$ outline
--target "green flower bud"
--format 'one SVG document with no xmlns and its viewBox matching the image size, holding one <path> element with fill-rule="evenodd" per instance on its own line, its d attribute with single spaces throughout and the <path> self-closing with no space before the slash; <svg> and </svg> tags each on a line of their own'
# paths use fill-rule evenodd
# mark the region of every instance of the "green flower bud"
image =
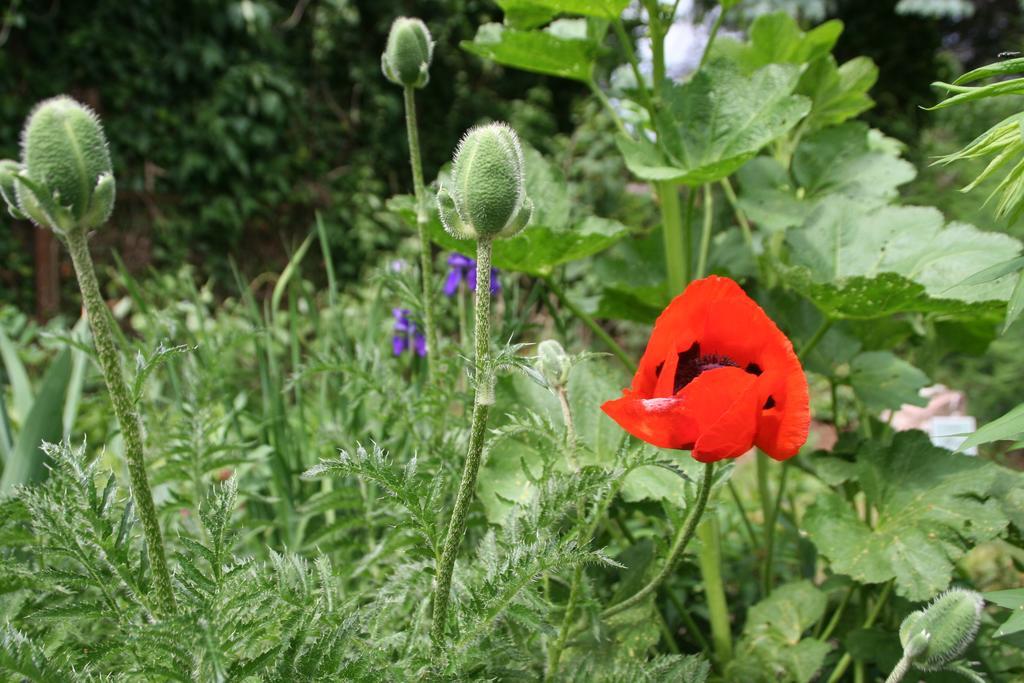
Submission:
<svg viewBox="0 0 1024 683">
<path fill-rule="evenodd" d="M 59 96 L 40 103 L 29 116 L 22 134 L 22 173 L 17 176 L 17 197 L 20 210 L 39 225 L 62 231 L 93 228 L 105 222 L 113 209 L 115 190 L 110 157 L 105 136 L 98 118 L 92 110 L 67 96 Z"/>
<path fill-rule="evenodd" d="M 437 200 L 441 219 L 448 231 L 456 237 L 477 239 L 512 236 L 524 228 L 531 218 L 533 205 L 525 193 L 524 164 L 522 149 L 515 132 L 504 123 L 495 123 L 470 129 L 458 146 L 453 161 L 451 187 L 440 189 Z"/>
<path fill-rule="evenodd" d="M 572 359 L 559 342 L 548 339 L 540 342 L 537 347 L 538 355 L 534 366 L 551 388 L 566 387 L 572 366 Z"/>
<path fill-rule="evenodd" d="M 923 671 L 937 671 L 943 669 L 947 664 L 961 656 L 974 639 L 979 629 L 984 600 L 980 594 L 970 590 L 954 588 L 940 595 L 926 609 L 913 612 L 906 617 L 900 626 L 900 638 L 904 651 L 904 657 L 912 662 L 915 667 Z"/>
<path fill-rule="evenodd" d="M 6 159 L 0 161 L 0 196 L 6 204 L 10 215 L 16 219 L 22 220 L 27 217 L 17 208 L 16 185 L 16 177 L 21 171 L 20 164 L 12 160 Z"/>
<path fill-rule="evenodd" d="M 431 63 L 434 45 L 429 31 L 424 23 L 418 18 L 399 17 L 393 23 L 390 30 L 385 51 L 382 55 L 382 70 L 387 79 L 397 85 L 423 88 L 429 81 L 429 67 Z"/>
</svg>

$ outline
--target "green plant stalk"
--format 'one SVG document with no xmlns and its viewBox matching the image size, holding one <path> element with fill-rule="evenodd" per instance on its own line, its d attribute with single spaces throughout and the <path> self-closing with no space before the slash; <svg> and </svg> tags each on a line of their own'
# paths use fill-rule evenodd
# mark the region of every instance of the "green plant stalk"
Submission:
<svg viewBox="0 0 1024 683">
<path fill-rule="evenodd" d="M 124 378 L 120 355 L 114 341 L 109 312 L 100 291 L 89 249 L 85 231 L 79 227 L 65 232 L 66 239 L 91 327 L 98 360 L 123 437 L 132 490 L 132 496 L 138 508 L 146 540 L 157 597 L 166 614 L 174 613 L 176 608 L 162 535 L 146 471 L 142 420 Z"/>
<path fill-rule="evenodd" d="M 555 281 L 551 276 L 547 275 L 541 278 L 548 288 L 571 313 L 585 324 L 611 351 L 631 372 L 636 373 L 637 365 L 615 340 L 597 322 L 594 318 L 580 308 L 568 297 L 566 293 Z"/>
<path fill-rule="evenodd" d="M 720 531 L 717 517 L 712 516 L 697 530 L 701 545 L 697 554 L 704 587 L 712 634 L 712 641 L 717 662 L 722 667 L 732 659 L 732 638 L 727 603 L 721 573 L 721 560 Z"/>
<path fill-rule="evenodd" d="M 909 670 L 911 663 L 911 659 L 905 655 L 904 655 L 895 666 L 886 680 L 886 683 L 899 683 Z"/>
<path fill-rule="evenodd" d="M 663 245 L 665 250 L 665 256 L 667 279 L 667 295 L 672 298 L 683 292 L 689 280 L 689 244 L 686 240 L 677 188 L 675 184 L 665 181 L 656 183 L 656 191 L 658 196 L 662 222 Z"/>
<path fill-rule="evenodd" d="M 826 317 L 818 328 L 804 346 L 799 351 L 798 356 L 802 361 L 816 347 L 831 327 L 833 322 L 832 319 Z"/>
<path fill-rule="evenodd" d="M 435 654 L 443 648 L 447 611 L 455 562 L 466 528 L 469 508 L 473 498 L 483 450 L 487 419 L 490 407 L 494 401 L 494 382 L 490 360 L 490 280 L 492 243 L 490 238 L 479 238 L 477 244 L 477 256 L 475 306 L 475 365 L 476 385 L 468 453 L 435 578 L 431 637 Z"/>
<path fill-rule="evenodd" d="M 692 538 L 706 507 L 710 493 L 714 471 L 714 463 L 705 463 L 704 474 L 698 488 L 696 501 L 686 520 L 685 524 L 681 526 L 676 535 L 667 558 L 658 574 L 645 586 L 628 598 L 607 608 L 602 612 L 601 617 L 606 619 L 630 608 L 638 604 L 657 589 L 671 574 L 689 542 Z"/>
<path fill-rule="evenodd" d="M 775 530 L 786 485 L 789 468 L 783 462 L 778 488 L 775 499 L 766 518 L 765 531 L 765 555 L 762 570 L 762 593 L 766 597 L 771 593 L 773 586 L 774 574 L 773 570 L 774 556 Z M 762 454 L 758 452 L 758 464 L 761 465 L 761 458 L 768 458 Z"/>
<path fill-rule="evenodd" d="M 713 223 L 713 194 L 709 184 L 703 184 L 704 206 L 704 212 L 701 239 L 695 276 L 696 279 L 703 278 L 706 273 Z"/>
<path fill-rule="evenodd" d="M 420 149 L 414 90 L 411 86 L 405 86 L 404 91 L 404 99 L 410 160 L 413 178 L 416 207 L 416 219 L 420 250 L 421 271 L 424 303 L 424 319 L 426 331 L 428 352 L 426 357 L 428 378 L 432 383 L 436 377 L 435 370 L 437 355 L 439 351 L 438 340 L 434 311 L 433 285 L 434 281 L 431 247 L 431 243 L 427 234 L 427 225 L 428 217 Z"/>
<path fill-rule="evenodd" d="M 869 629 L 876 621 L 893 588 L 893 581 L 890 580 L 886 585 L 881 594 L 869 613 L 863 625 L 863 629 Z M 852 662 L 852 657 L 848 652 L 845 653 L 828 679 L 826 683 L 837 683 L 842 677 Z"/>
<path fill-rule="evenodd" d="M 721 185 L 728 201 L 732 208 L 738 223 L 739 223 L 744 240 L 753 253 L 754 247 L 751 225 L 743 210 L 739 205 L 737 196 L 728 177 L 722 179 Z"/>
<path fill-rule="evenodd" d="M 592 78 L 587 83 L 588 86 L 611 117 L 619 132 L 623 135 L 629 137 L 628 132 L 621 118 L 610 102 L 605 94 Z"/>
<path fill-rule="evenodd" d="M 642 104 L 653 115 L 653 104 L 644 78 L 641 72 L 632 41 L 628 35 L 622 22 L 621 17 L 617 17 L 613 22 L 613 27 L 623 52 L 629 63 L 636 81 Z"/>
<path fill-rule="evenodd" d="M 706 62 L 709 56 L 713 44 L 722 25 L 726 13 L 726 9 L 724 5 L 720 5 L 721 9 L 713 25 L 698 68 L 702 67 Z"/>
</svg>

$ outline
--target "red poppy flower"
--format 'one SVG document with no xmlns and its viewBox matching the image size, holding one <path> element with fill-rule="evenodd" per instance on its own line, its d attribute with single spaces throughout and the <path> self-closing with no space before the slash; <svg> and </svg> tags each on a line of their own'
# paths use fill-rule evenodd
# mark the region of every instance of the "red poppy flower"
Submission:
<svg viewBox="0 0 1024 683">
<path fill-rule="evenodd" d="M 752 299 L 731 279 L 713 276 L 690 283 L 684 293 L 674 299 L 659 317 L 631 385 L 620 398 L 606 402 L 601 408 L 629 433 L 657 447 L 690 450 L 694 458 L 705 463 L 741 455 L 755 445 L 778 461 L 794 456 L 807 440 L 810 420 L 807 380 L 790 341 Z"/>
</svg>

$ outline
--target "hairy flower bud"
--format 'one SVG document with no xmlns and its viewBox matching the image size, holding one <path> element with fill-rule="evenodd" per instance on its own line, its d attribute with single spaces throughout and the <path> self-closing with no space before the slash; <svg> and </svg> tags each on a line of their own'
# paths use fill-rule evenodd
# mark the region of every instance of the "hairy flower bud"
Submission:
<svg viewBox="0 0 1024 683">
<path fill-rule="evenodd" d="M 967 589 L 954 588 L 938 596 L 927 608 L 913 612 L 906 617 L 900 627 L 900 639 L 904 649 L 904 656 L 912 662 L 915 667 L 923 671 L 940 671 L 945 665 L 961 656 L 976 636 L 980 623 L 980 617 L 985 601 L 979 593 Z"/>
<path fill-rule="evenodd" d="M 533 206 L 525 191 L 524 163 L 522 150 L 516 133 L 503 122 L 472 128 L 464 136 L 455 153 L 450 187 L 440 189 L 437 200 L 441 218 L 447 230 L 457 238 L 491 238 L 512 236 L 524 228 L 530 220 Z"/>
<path fill-rule="evenodd" d="M 418 18 L 399 17 L 392 23 L 385 50 L 381 58 L 382 70 L 387 79 L 397 85 L 423 88 L 429 81 L 429 69 L 432 59 L 434 45 L 429 31 L 424 23 Z"/>
<path fill-rule="evenodd" d="M 5 159 L 0 161 L 0 196 L 6 204 L 10 215 L 16 219 L 25 219 L 24 214 L 17 208 L 16 185 L 16 177 L 21 171 L 20 164 L 13 160 Z"/>
<path fill-rule="evenodd" d="M 551 388 L 566 387 L 572 366 L 572 359 L 558 341 L 548 339 L 540 342 L 537 347 L 537 358 L 534 366 Z"/>
<path fill-rule="evenodd" d="M 18 208 L 37 224 L 60 231 L 93 228 L 105 222 L 113 209 L 115 191 L 110 157 L 105 136 L 98 118 L 92 110 L 67 96 L 59 96 L 40 103 L 29 116 L 22 134 L 22 173 L 16 177 Z"/>
</svg>

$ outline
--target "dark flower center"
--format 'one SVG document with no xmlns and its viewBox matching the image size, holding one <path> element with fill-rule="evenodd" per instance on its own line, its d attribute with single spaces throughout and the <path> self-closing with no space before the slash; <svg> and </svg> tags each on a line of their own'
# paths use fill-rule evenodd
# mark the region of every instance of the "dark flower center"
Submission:
<svg viewBox="0 0 1024 683">
<path fill-rule="evenodd" d="M 677 393 L 702 373 L 709 370 L 725 367 L 740 367 L 737 363 L 727 356 L 716 354 L 701 355 L 700 343 L 694 342 L 688 350 L 678 353 L 678 360 L 673 383 L 673 394 Z M 745 372 L 758 376 L 763 373 L 762 368 L 755 363 L 750 363 L 744 368 Z M 768 409 L 775 407 L 776 403 L 773 397 L 769 396 L 763 408 Z M 665 364 L 661 362 L 656 369 L 656 374 L 659 378 Z"/>
</svg>

